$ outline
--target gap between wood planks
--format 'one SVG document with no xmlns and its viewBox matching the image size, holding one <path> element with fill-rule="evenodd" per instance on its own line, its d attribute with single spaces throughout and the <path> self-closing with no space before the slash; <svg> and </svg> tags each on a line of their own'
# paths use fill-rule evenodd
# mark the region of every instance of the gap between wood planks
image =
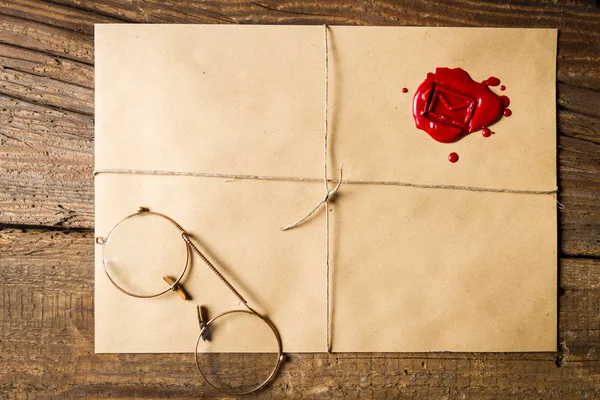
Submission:
<svg viewBox="0 0 600 400">
<path fill-rule="evenodd" d="M 24 224 L 2 223 L 0 221 L 0 231 L 6 229 L 11 229 L 20 230 L 23 232 L 30 230 L 52 231 L 81 232 L 94 232 L 94 228 L 80 227 L 73 227 L 57 225 L 44 225 L 28 224 Z"/>
</svg>

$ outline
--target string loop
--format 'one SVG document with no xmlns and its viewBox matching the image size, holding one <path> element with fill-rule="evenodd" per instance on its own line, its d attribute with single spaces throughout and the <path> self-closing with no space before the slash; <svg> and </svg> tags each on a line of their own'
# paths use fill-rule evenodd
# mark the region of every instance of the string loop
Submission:
<svg viewBox="0 0 600 400">
<path fill-rule="evenodd" d="M 330 190 L 327 187 L 326 191 L 320 201 L 315 205 L 313 209 L 300 219 L 294 223 L 284 227 L 279 228 L 282 231 L 286 231 L 300 225 L 313 215 L 323 204 L 327 204 L 332 197 L 336 194 L 342 182 L 343 174 L 343 165 L 340 165 L 340 171 L 339 178 L 335 187 Z"/>
</svg>

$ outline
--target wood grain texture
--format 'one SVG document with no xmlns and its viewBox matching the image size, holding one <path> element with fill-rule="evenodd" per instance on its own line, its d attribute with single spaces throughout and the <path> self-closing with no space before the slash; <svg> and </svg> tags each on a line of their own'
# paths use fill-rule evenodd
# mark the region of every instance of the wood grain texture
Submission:
<svg viewBox="0 0 600 400">
<path fill-rule="evenodd" d="M 93 176 L 93 23 L 152 23 L 321 24 L 528 27 L 559 28 L 557 88 L 560 202 L 565 206 L 559 213 L 560 268 L 559 307 L 559 332 L 561 347 L 559 354 L 541 353 L 479 354 L 475 353 L 292 355 L 271 387 L 252 397 L 267 398 L 575 398 L 597 398 L 600 394 L 600 261 L 600 5 L 594 0 L 488 1 L 455 0 L 443 1 L 307 1 L 79 0 L 0 0 L 0 398 L 218 398 L 202 383 L 194 369 L 192 355 L 94 355 L 93 350 Z M 230 368 L 236 368 L 236 359 L 230 359 Z"/>
<path fill-rule="evenodd" d="M 3 250 L 0 259 L 0 397 L 7 394 L 6 398 L 132 398 L 207 398 L 215 395 L 201 380 L 194 368 L 192 354 L 119 354 L 93 354 L 94 325 L 93 302 L 94 278 L 93 263 L 94 241 L 92 232 L 81 232 L 35 229 L 23 230 L 6 228 L 0 231 L 0 245 Z M 556 355 L 552 353 L 447 353 L 291 354 L 279 376 L 269 388 L 253 397 L 264 398 L 350 398 L 365 397 L 386 398 L 405 397 L 428 398 L 559 398 L 594 397 L 600 380 L 600 260 L 561 259 L 560 283 L 564 291 L 560 299 L 559 335 L 564 338 L 568 357 L 563 368 L 556 367 Z M 240 368 L 234 356 L 226 366 L 231 369 Z"/>
</svg>

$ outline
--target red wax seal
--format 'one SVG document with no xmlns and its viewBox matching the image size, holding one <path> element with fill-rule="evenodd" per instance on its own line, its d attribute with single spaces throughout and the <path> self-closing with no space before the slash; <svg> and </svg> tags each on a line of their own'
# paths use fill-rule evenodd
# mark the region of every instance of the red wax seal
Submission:
<svg viewBox="0 0 600 400">
<path fill-rule="evenodd" d="M 500 97 L 490 90 L 488 86 L 497 86 L 500 82 L 499 78 L 491 77 L 480 83 L 473 80 L 467 72 L 460 68 L 451 69 L 439 66 L 434 73 L 428 73 L 425 81 L 417 88 L 413 100 L 413 115 L 417 128 L 425 131 L 436 141 L 447 143 L 455 142 L 470 133 L 487 127 L 498 121 L 502 116 L 506 106 L 510 103 L 508 97 L 504 96 Z"/>
</svg>

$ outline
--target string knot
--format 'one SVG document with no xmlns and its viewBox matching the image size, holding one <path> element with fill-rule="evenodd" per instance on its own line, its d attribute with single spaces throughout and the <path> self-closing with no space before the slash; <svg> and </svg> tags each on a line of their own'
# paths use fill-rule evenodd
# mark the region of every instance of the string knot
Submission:
<svg viewBox="0 0 600 400">
<path fill-rule="evenodd" d="M 342 182 L 342 166 L 340 166 L 340 174 L 339 179 L 336 185 L 333 189 L 326 191 L 321 201 L 321 204 L 325 203 L 331 199 L 337 192 Z"/>
</svg>

